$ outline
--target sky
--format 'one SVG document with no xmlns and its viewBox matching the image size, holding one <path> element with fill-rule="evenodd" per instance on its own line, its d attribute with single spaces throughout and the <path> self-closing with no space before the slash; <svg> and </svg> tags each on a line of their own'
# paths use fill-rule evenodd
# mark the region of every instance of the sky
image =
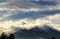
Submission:
<svg viewBox="0 0 60 39">
<path fill-rule="evenodd" d="M 29 29 L 36 27 L 38 27 L 42 28 L 43 31 L 45 29 L 41 27 L 45 26 L 43 25 L 48 25 L 48 26 L 57 30 L 60 31 L 60 0 L 0 0 L 0 32 L 14 33 L 15 32 L 21 29 Z M 19 27 L 20 29 L 18 29 Z"/>
</svg>

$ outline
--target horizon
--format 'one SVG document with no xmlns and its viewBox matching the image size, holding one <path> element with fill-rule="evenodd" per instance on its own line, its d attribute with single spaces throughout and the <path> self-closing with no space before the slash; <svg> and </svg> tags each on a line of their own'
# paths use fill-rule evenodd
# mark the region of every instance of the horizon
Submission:
<svg viewBox="0 0 60 39">
<path fill-rule="evenodd" d="M 36 39 L 38 37 L 40 36 L 41 38 L 40 34 L 41 36 L 40 31 L 41 29 L 42 31 L 41 30 L 42 34 L 42 37 L 46 38 L 45 39 L 50 36 L 51 37 L 55 35 L 56 39 L 60 39 L 59 35 L 60 35 L 59 31 L 60 33 L 60 0 L 0 0 L 0 34 L 4 32 L 7 34 L 9 34 L 14 33 L 12 34 L 18 33 L 14 36 L 17 38 L 15 39 L 25 39 L 23 38 L 28 39 L 28 37 L 31 39 L 33 39 L 34 36 L 34 39 L 36 35 Z M 37 27 L 40 29 L 35 29 Z M 18 32 L 18 30 L 20 34 L 19 36 Z M 24 37 L 26 36 L 23 35 L 27 35 L 29 36 Z M 24 30 L 25 28 L 26 30 L 27 31 Z M 48 34 L 47 35 L 47 36 L 44 35 Z M 33 34 L 31 35 L 28 34 Z M 38 31 L 39 33 L 37 33 Z M 21 31 L 22 30 L 24 31 Z M 39 34 L 39 36 L 38 35 Z"/>
</svg>

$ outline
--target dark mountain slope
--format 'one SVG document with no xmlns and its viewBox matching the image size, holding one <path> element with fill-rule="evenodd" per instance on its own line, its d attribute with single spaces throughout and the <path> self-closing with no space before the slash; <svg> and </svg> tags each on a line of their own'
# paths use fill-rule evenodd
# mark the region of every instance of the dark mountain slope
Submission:
<svg viewBox="0 0 60 39">
<path fill-rule="evenodd" d="M 42 37 L 46 39 L 48 38 L 55 37 L 56 39 L 60 39 L 60 32 L 52 28 L 45 26 L 45 28 L 49 29 L 47 32 L 37 27 L 33 28 L 29 30 L 25 29 L 23 29 L 15 33 L 15 35 L 23 38 L 24 37 L 26 37 L 26 39 L 30 38 L 31 39 L 31 38 L 36 39 Z"/>
</svg>

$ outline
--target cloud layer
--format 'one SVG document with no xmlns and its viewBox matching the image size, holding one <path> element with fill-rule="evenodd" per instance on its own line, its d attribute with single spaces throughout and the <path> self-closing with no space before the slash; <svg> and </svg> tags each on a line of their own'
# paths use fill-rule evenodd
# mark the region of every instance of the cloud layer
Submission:
<svg viewBox="0 0 60 39">
<path fill-rule="evenodd" d="M 40 27 L 40 28 L 44 26 L 44 25 L 48 25 L 50 27 L 58 30 L 59 32 L 60 30 L 60 17 L 59 19 L 60 15 L 60 6 L 59 8 L 60 4 L 60 1 L 58 0 L 50 0 L 52 1 L 46 0 L 41 1 L 43 2 L 34 0 L 33 1 L 29 0 L 9 0 L 11 1 L 7 0 L 6 1 L 4 0 L 4 3 L 3 0 L 0 4 L 0 31 L 2 32 L 13 33 L 19 30 L 19 29 L 16 28 L 25 29 L 30 29 L 36 27 Z M 44 29 L 43 28 L 43 30 L 44 30 Z"/>
</svg>

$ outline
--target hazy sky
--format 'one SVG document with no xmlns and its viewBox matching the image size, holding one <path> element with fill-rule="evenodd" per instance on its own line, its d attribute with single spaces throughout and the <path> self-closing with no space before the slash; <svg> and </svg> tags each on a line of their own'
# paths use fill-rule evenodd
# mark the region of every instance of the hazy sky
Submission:
<svg viewBox="0 0 60 39">
<path fill-rule="evenodd" d="M 36 27 L 40 27 L 40 28 L 45 25 L 47 25 L 53 28 L 58 30 L 59 32 L 60 30 L 60 0 L 0 0 L 0 31 L 3 32 L 9 32 L 7 33 L 12 32 L 17 32 L 15 31 L 20 30 L 16 28 L 25 29 L 30 29 Z M 44 29 L 43 28 L 43 30 L 44 30 Z"/>
</svg>

